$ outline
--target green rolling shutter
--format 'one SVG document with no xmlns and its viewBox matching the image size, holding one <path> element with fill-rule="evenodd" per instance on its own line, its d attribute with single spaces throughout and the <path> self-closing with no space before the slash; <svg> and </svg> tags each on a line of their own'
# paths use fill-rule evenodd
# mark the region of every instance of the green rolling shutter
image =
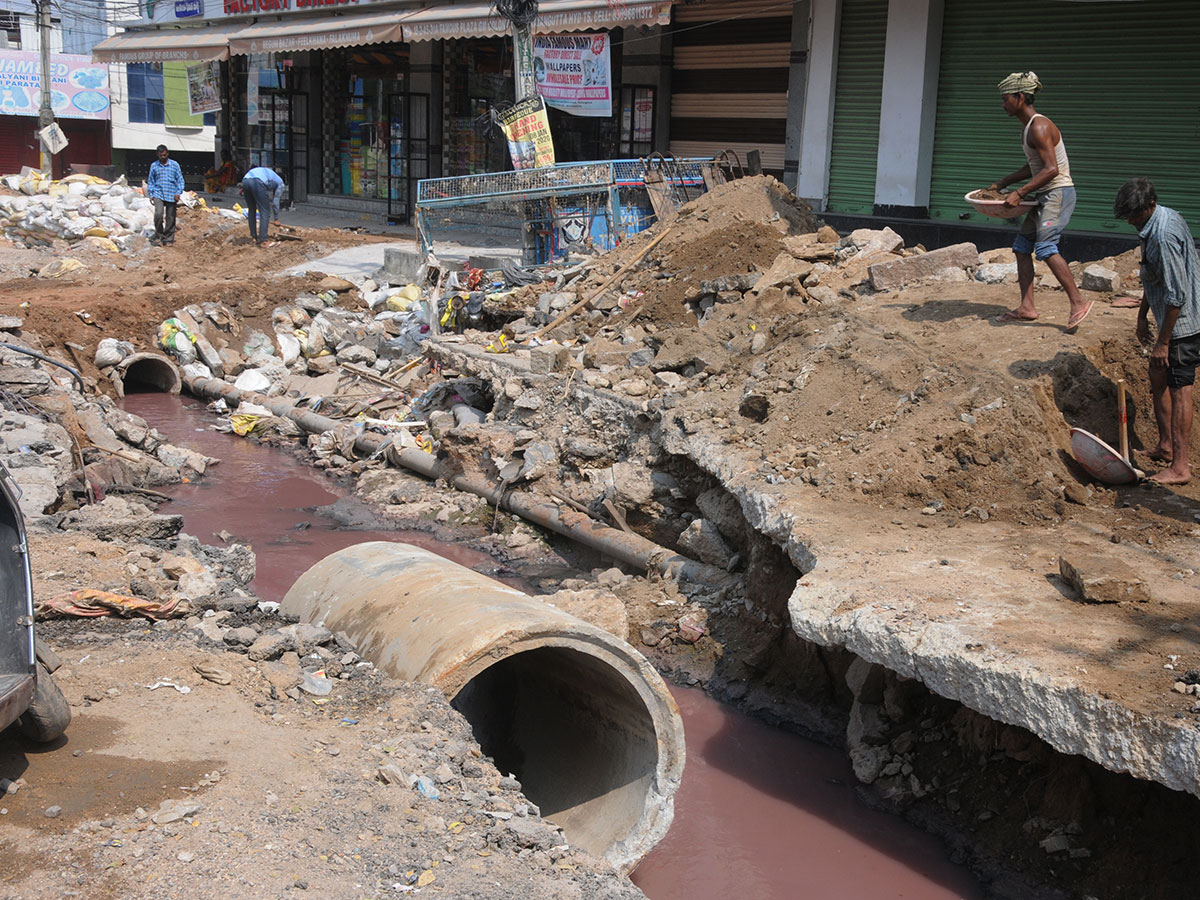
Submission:
<svg viewBox="0 0 1200 900">
<path fill-rule="evenodd" d="M 1151 0 L 1120 2 L 1067 2 L 1059 0 L 946 0 L 929 213 L 933 219 L 997 223 L 969 209 L 962 195 L 1020 167 L 1023 162 L 1019 122 L 1004 115 L 996 85 L 1008 72 L 1033 69 L 1044 83 L 1036 108 L 1055 121 L 1063 135 L 1077 192 L 1077 206 L 1069 227 L 1077 230 L 1133 233 L 1129 226 L 1112 218 L 1112 201 L 1119 186 L 1133 176 L 1153 178 L 1162 203 L 1182 212 L 1196 234 L 1200 219 L 1200 3 Z"/>
<path fill-rule="evenodd" d="M 833 212 L 873 214 L 879 135 L 879 127 L 888 8 L 888 0 L 843 0 L 840 29 L 829 181 L 828 207 Z"/>
</svg>

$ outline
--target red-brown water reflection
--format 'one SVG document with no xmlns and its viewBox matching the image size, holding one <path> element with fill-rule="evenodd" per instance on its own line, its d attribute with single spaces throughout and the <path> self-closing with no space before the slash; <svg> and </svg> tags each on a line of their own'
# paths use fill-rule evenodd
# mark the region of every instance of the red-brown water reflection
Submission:
<svg viewBox="0 0 1200 900">
<path fill-rule="evenodd" d="M 674 688 L 674 694 L 683 715 L 688 755 L 681 788 L 675 797 L 675 820 L 668 835 L 645 859 L 632 878 L 651 900 L 862 900 L 983 898 L 983 891 L 965 869 L 948 862 L 939 841 L 895 817 L 866 808 L 854 795 L 855 780 L 844 753 L 755 721 L 693 689 Z"/>
</svg>

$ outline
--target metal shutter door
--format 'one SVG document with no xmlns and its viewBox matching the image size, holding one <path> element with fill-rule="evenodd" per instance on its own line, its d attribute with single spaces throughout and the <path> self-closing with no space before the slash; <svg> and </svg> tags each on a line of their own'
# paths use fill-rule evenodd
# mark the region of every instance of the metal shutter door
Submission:
<svg viewBox="0 0 1200 900">
<path fill-rule="evenodd" d="M 764 171 L 782 176 L 787 115 L 787 94 L 791 45 L 791 6 L 774 0 L 714 0 L 674 7 L 674 40 L 671 101 L 670 149 L 677 157 L 710 156 L 727 149 L 736 151 L 744 162 L 748 150 L 760 150 Z"/>
<path fill-rule="evenodd" d="M 1112 202 L 1119 186 L 1133 176 L 1153 178 L 1163 203 L 1180 211 L 1195 229 L 1200 225 L 1200 61 L 1195 41 L 1200 32 L 1200 4 L 1157 0 L 1134 2 L 1070 2 L 1039 0 L 946 0 L 931 188 L 931 218 L 995 222 L 970 210 L 961 195 L 1021 166 L 1020 123 L 1004 115 L 995 86 L 1008 72 L 1033 69 L 1044 83 L 1036 108 L 1053 119 L 1063 133 L 1079 200 L 1070 224 L 1071 229 L 1133 233 L 1126 224 L 1112 219 Z"/>
<path fill-rule="evenodd" d="M 874 207 L 884 56 L 888 9 L 888 0 L 843 0 L 837 66 L 829 184 L 828 209 L 836 212 L 872 214 Z"/>
</svg>

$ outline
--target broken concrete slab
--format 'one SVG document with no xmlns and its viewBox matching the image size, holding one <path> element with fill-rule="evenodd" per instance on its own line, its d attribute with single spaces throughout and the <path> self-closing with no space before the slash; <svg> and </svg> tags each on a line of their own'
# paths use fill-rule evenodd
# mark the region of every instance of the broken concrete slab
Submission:
<svg viewBox="0 0 1200 900">
<path fill-rule="evenodd" d="M 913 256 L 874 264 L 867 269 L 871 287 L 877 291 L 896 290 L 910 283 L 935 275 L 945 268 L 955 266 L 964 268 L 977 266 L 979 252 L 973 243 L 960 243 Z"/>
</svg>

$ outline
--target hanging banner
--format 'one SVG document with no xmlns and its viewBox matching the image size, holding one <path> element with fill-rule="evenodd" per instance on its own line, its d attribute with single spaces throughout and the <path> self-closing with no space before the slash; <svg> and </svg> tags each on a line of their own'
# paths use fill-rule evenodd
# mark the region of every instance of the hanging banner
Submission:
<svg viewBox="0 0 1200 900">
<path fill-rule="evenodd" d="M 576 116 L 609 117 L 612 113 L 612 86 L 609 37 L 607 33 L 594 34 L 540 35 L 534 38 L 534 74 L 537 92 L 549 105 Z"/>
<path fill-rule="evenodd" d="M 221 110 L 220 87 L 220 64 L 216 60 L 187 67 L 187 79 L 189 106 L 190 114 L 195 115 Z"/>
<path fill-rule="evenodd" d="M 90 56 L 51 54 L 51 105 L 56 118 L 69 118 L 106 120 L 110 118 L 110 106 L 107 65 L 93 65 Z M 34 51 L 0 50 L 0 114 L 38 117 L 41 101 L 40 53 Z"/>
<path fill-rule="evenodd" d="M 527 169 L 555 165 L 554 149 L 544 102 L 540 96 L 518 102 L 497 115 L 507 138 L 514 169 Z"/>
<path fill-rule="evenodd" d="M 259 70 L 255 67 L 250 67 L 247 77 L 247 124 L 256 126 L 260 121 L 259 82 Z"/>
</svg>

